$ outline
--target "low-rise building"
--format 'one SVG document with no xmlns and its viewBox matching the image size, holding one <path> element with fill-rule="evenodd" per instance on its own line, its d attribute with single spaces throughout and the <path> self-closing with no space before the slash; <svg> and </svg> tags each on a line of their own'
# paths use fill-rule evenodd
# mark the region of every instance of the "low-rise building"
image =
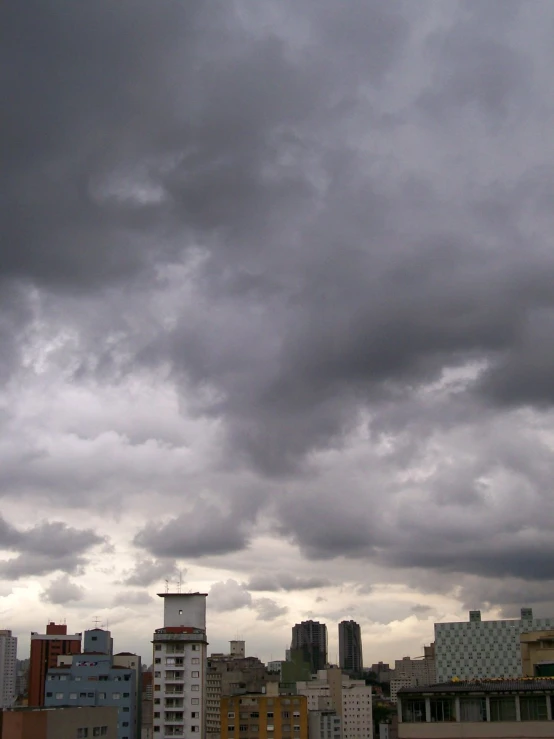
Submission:
<svg viewBox="0 0 554 739">
<path fill-rule="evenodd" d="M 268 693 L 262 694 L 247 694 L 239 696 L 221 697 L 221 739 L 281 739 L 285 737 L 292 739 L 308 739 L 308 715 L 307 700 L 305 696 L 282 696 L 277 693 L 278 686 L 271 685 Z"/>
<path fill-rule="evenodd" d="M 22 707 L 14 708 L 0 712 L 0 739 L 91 739 L 95 737 L 102 737 L 106 739 L 117 739 L 118 713 L 116 707 L 73 707 L 51 708 Z"/>
<path fill-rule="evenodd" d="M 554 661 L 554 630 L 544 630 L 546 631 L 525 632 L 520 635 L 520 643 L 522 667 L 522 672 L 523 676 L 528 677 L 536 676 L 537 672 L 536 667 L 541 663 Z"/>
<path fill-rule="evenodd" d="M 321 710 L 310 710 L 308 713 L 308 733 L 309 739 L 342 739 L 341 720 L 340 716 L 335 710 L 327 709 Z"/>
<path fill-rule="evenodd" d="M 404 688 L 398 692 L 398 739 L 481 739 L 486 737 L 492 739 L 529 739 L 554 737 L 553 705 L 554 699 L 554 679 L 532 679 L 455 681 L 431 686 Z"/>
</svg>

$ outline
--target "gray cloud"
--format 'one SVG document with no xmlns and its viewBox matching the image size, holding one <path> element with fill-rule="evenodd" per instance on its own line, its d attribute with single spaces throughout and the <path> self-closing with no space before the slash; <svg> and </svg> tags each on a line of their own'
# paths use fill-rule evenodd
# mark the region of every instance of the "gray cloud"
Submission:
<svg viewBox="0 0 554 739">
<path fill-rule="evenodd" d="M 279 574 L 271 575 L 258 574 L 251 577 L 247 585 L 248 589 L 252 591 L 264 591 L 271 592 L 284 591 L 307 590 L 315 589 L 324 587 L 330 584 L 328 579 L 321 577 L 297 577 L 284 572 Z"/>
<path fill-rule="evenodd" d="M 0 562 L 0 577 L 16 579 L 29 575 L 42 575 L 59 570 L 73 574 L 79 573 L 88 560 L 84 555 L 91 548 L 105 541 L 105 537 L 100 536 L 90 529 L 75 529 L 60 521 L 44 522 L 28 529 L 17 529 L 0 516 L 0 549 L 19 552 L 18 556 Z"/>
<path fill-rule="evenodd" d="M 209 592 L 210 606 L 213 610 L 221 612 L 231 611 L 252 605 L 252 597 L 244 585 L 233 579 L 229 579 L 226 581 L 215 582 L 211 587 Z"/>
<path fill-rule="evenodd" d="M 179 574 L 175 560 L 139 558 L 134 566 L 132 570 L 128 571 L 121 583 L 131 586 L 149 586 L 167 579 L 177 579 Z"/>
<path fill-rule="evenodd" d="M 49 603 L 63 605 L 68 603 L 82 600 L 84 598 L 85 590 L 70 579 L 68 575 L 61 575 L 51 581 L 47 588 L 45 588 L 41 596 L 42 600 Z"/>
<path fill-rule="evenodd" d="M 122 606 L 145 605 L 153 602 L 153 598 L 145 591 L 125 591 L 119 593 L 114 597 L 113 604 L 115 606 Z"/>
<path fill-rule="evenodd" d="M 550 138 L 553 54 L 548 32 L 554 19 L 552 6 L 503 0 L 480 3 L 283 1 L 278 7 L 261 1 L 252 15 L 241 2 L 155 4 L 146 1 L 32 2 L 4 4 L 0 13 L 0 55 L 3 99 L 9 100 L 0 188 L 3 207 L 0 283 L 0 376 L 3 381 L 0 416 L 0 494 L 11 501 L 38 499 L 47 511 L 98 505 L 109 515 L 139 493 L 160 502 L 159 512 L 135 526 L 134 546 L 149 553 L 123 579 L 138 588 L 175 575 L 175 560 L 226 556 L 246 550 L 260 532 L 288 540 L 309 560 L 370 561 L 432 589 L 452 589 L 451 575 L 550 582 L 552 578 L 551 429 L 554 396 L 552 219 L 554 151 Z M 218 430 L 217 444 L 139 418 L 124 428 L 108 413 L 87 429 L 79 418 L 59 421 L 58 386 L 73 401 L 76 388 L 95 394 L 127 383 L 175 390 L 184 417 Z M 0 520 L 0 546 L 18 555 L 0 565 L 4 577 L 80 571 L 99 536 L 58 522 L 20 531 Z M 252 574 L 249 589 L 279 592 L 323 587 L 325 577 Z M 254 598 L 260 613 L 276 613 L 282 606 Z M 497 590 L 497 605 L 510 605 L 509 591 Z M 20 397 L 29 387 L 37 388 L 31 404 Z M 237 584 L 236 598 L 248 599 L 248 589 Z"/>
<path fill-rule="evenodd" d="M 264 621 L 272 621 L 288 613 L 288 607 L 279 605 L 275 600 L 263 597 L 264 598 L 258 598 L 253 601 L 253 606 L 257 613 L 257 619 Z"/>
</svg>

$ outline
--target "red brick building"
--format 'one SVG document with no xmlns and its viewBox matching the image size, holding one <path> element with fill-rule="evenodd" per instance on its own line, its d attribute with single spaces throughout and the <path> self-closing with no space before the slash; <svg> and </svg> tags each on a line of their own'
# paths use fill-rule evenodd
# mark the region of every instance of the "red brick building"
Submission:
<svg viewBox="0 0 554 739">
<path fill-rule="evenodd" d="M 81 653 L 81 634 L 67 635 L 67 625 L 58 625 L 52 622 L 46 626 L 46 634 L 39 634 L 32 632 L 31 637 L 31 644 L 28 683 L 28 706 L 44 706 L 45 679 L 47 671 L 51 668 L 56 667 L 58 656 L 77 654 Z"/>
</svg>

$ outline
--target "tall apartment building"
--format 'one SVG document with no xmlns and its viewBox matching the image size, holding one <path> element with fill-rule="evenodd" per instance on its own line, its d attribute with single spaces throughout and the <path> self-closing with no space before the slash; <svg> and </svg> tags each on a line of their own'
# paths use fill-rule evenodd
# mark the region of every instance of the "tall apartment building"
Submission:
<svg viewBox="0 0 554 739">
<path fill-rule="evenodd" d="M 339 641 L 339 664 L 341 668 L 347 672 L 351 672 L 360 673 L 363 668 L 363 661 L 361 631 L 359 624 L 352 620 L 340 622 L 338 627 Z"/>
<path fill-rule="evenodd" d="M 140 668 L 140 656 L 128 654 L 119 655 L 119 659 L 112 654 L 113 642 L 110 632 L 100 629 L 93 629 L 84 632 L 84 651 L 76 655 L 60 657 L 62 665 L 48 670 L 46 678 L 45 706 L 54 708 L 63 707 L 116 707 L 118 711 L 118 739 L 135 739 L 140 736 L 140 723 L 138 719 L 137 700 L 141 697 L 136 688 L 141 684 L 137 672 Z M 136 667 L 129 666 L 132 661 Z"/>
<path fill-rule="evenodd" d="M 154 678 L 154 696 L 153 729 L 154 736 L 164 739 L 168 737 L 188 737 L 192 734 L 198 735 L 198 739 L 205 739 L 207 647 L 206 628 L 206 594 L 198 593 L 187 594 L 177 593 L 158 594 L 164 601 L 164 625 L 153 634 Z"/>
<path fill-rule="evenodd" d="M 298 650 L 302 652 L 304 660 L 310 664 L 313 674 L 327 665 L 327 629 L 326 625 L 316 621 L 308 620 L 295 625 L 292 630 L 291 652 Z"/>
<path fill-rule="evenodd" d="M 424 686 L 436 684 L 435 647 L 434 643 L 428 646 L 424 646 L 424 655 L 414 659 L 407 657 L 395 661 L 394 677 L 390 679 L 391 702 L 396 702 L 396 696 L 398 691 L 402 688 Z"/>
<path fill-rule="evenodd" d="M 521 619 L 481 621 L 481 611 L 469 611 L 469 622 L 436 623 L 435 630 L 436 679 L 438 683 L 450 681 L 454 676 L 461 679 L 484 678 L 506 678 L 522 676 L 520 635 L 525 632 L 543 631 L 554 628 L 554 618 L 534 619 L 531 608 L 521 608 Z"/>
<path fill-rule="evenodd" d="M 17 662 L 17 638 L 13 636 L 11 630 L 0 630 L 0 709 L 7 708 L 13 706 L 16 696 Z"/>
<path fill-rule="evenodd" d="M 223 697 L 221 704 L 221 739 L 281 739 L 285 737 L 289 739 L 308 739 L 308 715 L 307 702 L 304 696 L 286 696 L 278 694 L 278 686 L 274 685 L 267 694 L 247 694 L 239 696 Z"/>
<path fill-rule="evenodd" d="M 81 652 L 81 633 L 67 635 L 67 625 L 59 625 L 52 622 L 47 625 L 45 634 L 31 633 L 31 640 L 28 682 L 28 706 L 44 706 L 45 681 L 48 669 L 57 667 L 59 656 L 77 654 Z"/>
</svg>

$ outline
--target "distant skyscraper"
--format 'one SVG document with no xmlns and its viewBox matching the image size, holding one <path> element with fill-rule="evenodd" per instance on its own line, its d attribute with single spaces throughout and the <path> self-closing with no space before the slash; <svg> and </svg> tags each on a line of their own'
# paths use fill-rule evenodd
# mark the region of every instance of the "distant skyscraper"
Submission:
<svg viewBox="0 0 554 739">
<path fill-rule="evenodd" d="M 350 672 L 361 672 L 363 665 L 361 630 L 359 624 L 351 620 L 341 622 L 338 627 L 339 637 L 339 662 L 341 669 Z"/>
<path fill-rule="evenodd" d="M 327 628 L 325 624 L 310 620 L 295 625 L 292 630 L 292 635 L 291 650 L 301 650 L 305 661 L 310 663 L 311 669 L 313 673 L 324 668 L 327 663 Z"/>
<path fill-rule="evenodd" d="M 17 638 L 13 636 L 11 631 L 7 630 L 0 630 L 0 713 L 3 708 L 11 707 L 14 703 L 16 695 L 16 678 L 17 670 L 16 666 L 17 654 Z"/>
</svg>

